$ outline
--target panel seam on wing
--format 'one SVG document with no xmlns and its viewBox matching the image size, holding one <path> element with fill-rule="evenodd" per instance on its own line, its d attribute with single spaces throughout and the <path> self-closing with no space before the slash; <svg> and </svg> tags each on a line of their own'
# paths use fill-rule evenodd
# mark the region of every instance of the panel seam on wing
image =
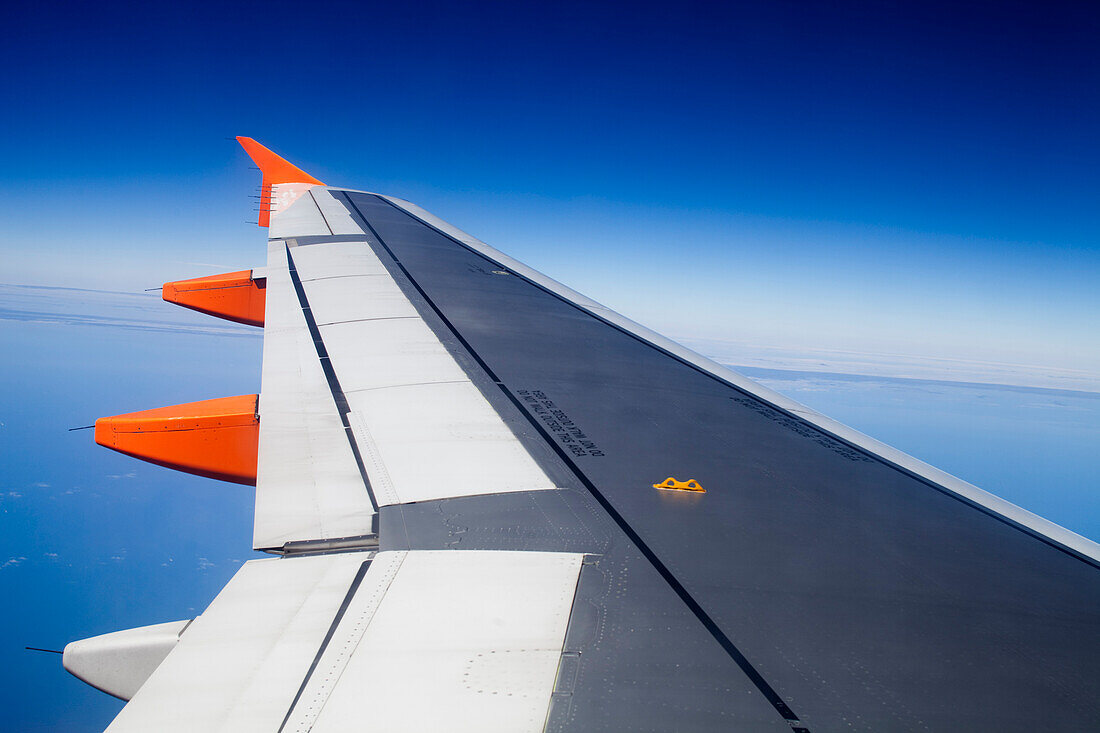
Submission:
<svg viewBox="0 0 1100 733">
<path fill-rule="evenodd" d="M 364 454 L 373 470 L 368 471 L 368 478 L 375 489 L 376 497 L 379 506 L 392 503 L 401 503 L 378 447 L 360 412 L 352 410 L 348 414 L 352 426 L 352 430 L 361 446 Z"/>
<path fill-rule="evenodd" d="M 350 603 L 357 607 L 355 614 L 345 614 L 336 628 L 330 643 L 322 654 L 323 665 L 320 661 L 306 684 L 315 688 L 308 694 L 303 694 L 280 730 L 304 733 L 310 730 L 321 713 L 341 675 L 357 648 L 404 561 L 408 553 L 401 551 L 376 555 L 370 562 L 367 579 L 374 580 L 369 570 L 376 568 L 382 570 L 382 575 L 370 584 L 370 594 L 362 597 L 363 584 L 357 590 Z"/>
</svg>

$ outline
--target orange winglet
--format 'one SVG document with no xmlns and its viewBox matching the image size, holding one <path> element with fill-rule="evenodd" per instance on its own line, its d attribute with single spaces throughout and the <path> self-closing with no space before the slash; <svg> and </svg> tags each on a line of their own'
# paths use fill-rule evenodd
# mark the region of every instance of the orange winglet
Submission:
<svg viewBox="0 0 1100 733">
<path fill-rule="evenodd" d="M 261 170 L 265 185 L 272 185 L 288 183 L 305 183 L 319 185 L 324 185 L 321 181 L 298 168 L 253 139 L 248 137 L 237 136 L 237 140 L 252 159 Z"/>
<path fill-rule="evenodd" d="M 258 225 L 269 226 L 273 203 L 272 194 L 272 186 L 286 184 L 324 185 L 321 181 L 298 168 L 253 139 L 248 137 L 236 136 L 237 140 L 245 151 L 262 171 L 262 178 Z"/>
<path fill-rule="evenodd" d="M 165 283 L 162 288 L 163 300 L 197 311 L 239 323 L 263 327 L 266 302 L 266 278 L 253 278 L 251 269 L 198 278 Z"/>
<path fill-rule="evenodd" d="M 95 424 L 95 440 L 98 444 L 145 461 L 188 473 L 241 484 L 255 485 L 258 453 L 258 395 L 242 395 L 159 408 L 98 419 Z"/>
</svg>

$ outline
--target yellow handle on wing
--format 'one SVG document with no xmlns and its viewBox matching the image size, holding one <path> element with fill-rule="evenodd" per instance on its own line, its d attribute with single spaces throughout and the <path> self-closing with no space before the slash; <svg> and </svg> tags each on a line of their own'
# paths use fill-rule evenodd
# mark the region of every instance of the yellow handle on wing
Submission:
<svg viewBox="0 0 1100 733">
<path fill-rule="evenodd" d="M 694 479 L 690 479 L 686 481 L 679 481 L 673 477 L 669 477 L 664 481 L 653 485 L 653 488 L 667 490 L 689 491 L 696 492 L 705 493 L 705 489 Z"/>
</svg>

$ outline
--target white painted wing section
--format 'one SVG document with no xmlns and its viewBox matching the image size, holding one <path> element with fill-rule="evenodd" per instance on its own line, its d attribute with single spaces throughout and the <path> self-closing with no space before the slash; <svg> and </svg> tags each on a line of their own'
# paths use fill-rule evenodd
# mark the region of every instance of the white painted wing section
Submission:
<svg viewBox="0 0 1100 733">
<path fill-rule="evenodd" d="M 423 320 L 365 241 L 292 246 L 289 252 L 341 388 L 351 409 L 350 424 L 379 506 L 467 495 L 551 489 L 554 485 Z"/>
<path fill-rule="evenodd" d="M 107 729 L 109 733 L 223 731 L 263 731 L 267 733 L 278 730 L 362 564 L 370 557 L 368 553 L 345 554 L 251 561 L 244 565 L 199 618 L 195 619 L 179 642 Z"/>
<path fill-rule="evenodd" d="M 466 375 L 424 322 L 417 317 L 370 320 L 326 325 L 319 327 L 331 357 L 339 366 L 355 365 L 355 368 L 341 368 L 341 386 L 347 395 L 360 391 L 399 386 L 446 382 L 467 381 Z"/>
<path fill-rule="evenodd" d="M 388 272 L 369 247 L 363 246 L 364 238 L 361 232 L 359 237 L 355 238 L 350 237 L 345 241 L 335 239 L 324 245 L 315 245 L 298 249 L 295 254 L 298 265 L 298 274 L 303 283 L 312 282 L 316 280 L 371 276 L 389 277 Z"/>
<path fill-rule="evenodd" d="M 325 187 L 311 184 L 294 183 L 273 185 L 271 193 L 271 214 L 268 238 L 279 239 L 304 236 L 320 236 L 350 234 L 361 234 L 362 230 L 352 218 L 346 207 L 334 199 Z"/>
<path fill-rule="evenodd" d="M 325 187 L 316 186 L 310 190 L 330 232 L 335 235 L 352 234 L 360 234 L 362 230 L 358 224 L 354 221 L 346 207 L 334 198 Z"/>
<path fill-rule="evenodd" d="M 369 553 L 365 552 L 259 560 L 246 563 L 184 635 L 110 726 L 107 733 L 210 731 L 240 732 L 381 730 L 393 733 L 404 731 L 541 731 L 547 714 L 583 556 L 569 553 L 438 551 Z"/>
<path fill-rule="evenodd" d="M 379 553 L 287 721 L 286 731 L 325 733 L 367 728 L 392 733 L 435 731 L 493 733 L 517 733 L 543 731 L 583 557 L 576 554 L 524 552 L 437 551 Z"/>
<path fill-rule="evenodd" d="M 260 414 L 254 546 L 259 549 L 281 548 L 285 542 L 343 538 L 370 534 L 374 511 L 319 358 L 288 271 L 285 244 L 274 240 L 269 246 L 262 382 L 259 404 Z"/>
<path fill-rule="evenodd" d="M 472 383 L 461 381 L 388 387 L 348 394 L 353 428 L 362 451 L 385 466 L 388 480 L 372 481 L 379 505 L 424 501 L 456 496 L 549 489 L 554 486 Z"/>
<path fill-rule="evenodd" d="M 311 191 L 317 186 L 301 183 L 272 185 L 271 196 L 272 200 L 269 233 L 270 239 L 300 236 L 313 236 L 328 235 L 332 233 Z"/>
<path fill-rule="evenodd" d="M 366 275 L 358 276 L 346 275 L 342 277 L 309 280 L 304 283 L 308 301 L 318 326 L 356 321 L 399 318 L 418 318 L 417 311 L 388 275 Z M 313 245 L 296 248 L 292 255 L 300 274 L 311 273 L 308 254 L 325 254 L 327 248 L 334 245 Z M 365 249 L 365 243 L 350 244 Z"/>
<path fill-rule="evenodd" d="M 1094 560 L 1100 560 L 1100 544 L 1073 532 L 1029 511 L 858 431 L 756 382 L 641 325 L 541 273 L 453 226 L 415 204 L 395 197 L 375 193 L 416 218 L 590 313 L 650 343 L 719 378 L 807 421 L 847 442 L 860 447 L 912 473 L 930 480 L 967 500 L 984 507 Z"/>
</svg>

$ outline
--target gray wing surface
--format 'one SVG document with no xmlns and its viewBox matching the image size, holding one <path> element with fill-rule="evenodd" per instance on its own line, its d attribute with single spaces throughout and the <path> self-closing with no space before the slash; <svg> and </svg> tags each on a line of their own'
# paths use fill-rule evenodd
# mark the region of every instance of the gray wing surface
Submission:
<svg viewBox="0 0 1100 733">
<path fill-rule="evenodd" d="M 548 550 L 585 553 L 546 729 L 550 730 L 1022 730 L 1085 729 L 1100 724 L 1100 580 L 1093 543 L 1012 517 L 839 436 L 550 290 L 505 261 L 478 251 L 413 207 L 378 195 L 329 189 L 368 234 L 367 242 L 424 320 L 558 488 L 545 491 L 457 497 L 380 507 L 381 550 Z M 667 477 L 698 480 L 706 493 L 655 489 Z"/>
</svg>

